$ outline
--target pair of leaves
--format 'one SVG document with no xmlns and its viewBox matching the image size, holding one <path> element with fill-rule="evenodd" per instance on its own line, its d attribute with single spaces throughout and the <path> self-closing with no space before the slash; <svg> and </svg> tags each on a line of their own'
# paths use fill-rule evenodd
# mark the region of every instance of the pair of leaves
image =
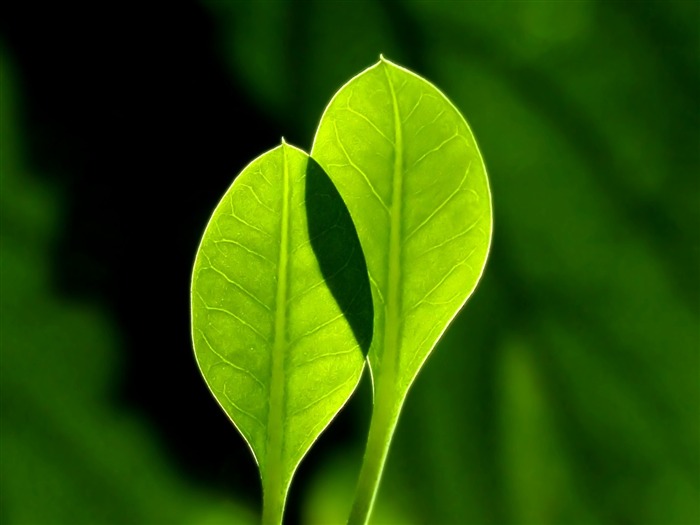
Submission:
<svg viewBox="0 0 700 525">
<path fill-rule="evenodd" d="M 393 415 L 383 446 L 386 451 L 405 393 L 440 336 L 474 289 L 481 275 L 490 241 L 491 221 L 490 195 L 483 162 L 470 131 L 462 116 L 436 87 L 408 71 L 383 59 L 342 86 L 323 114 L 310 156 L 284 143 L 247 165 L 219 203 L 205 232 L 195 262 L 192 286 L 192 315 L 194 346 L 199 366 L 214 395 L 249 444 L 260 468 L 264 492 L 263 522 L 279 522 L 294 470 L 309 448 L 355 390 L 367 354 L 375 389 L 375 412 L 380 404 Z"/>
</svg>

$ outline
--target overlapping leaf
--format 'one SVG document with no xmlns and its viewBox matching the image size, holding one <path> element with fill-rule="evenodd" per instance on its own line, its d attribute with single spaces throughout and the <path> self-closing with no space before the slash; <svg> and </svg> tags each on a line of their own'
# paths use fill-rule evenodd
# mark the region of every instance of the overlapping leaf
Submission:
<svg viewBox="0 0 700 525">
<path fill-rule="evenodd" d="M 268 521 L 278 518 L 294 470 L 308 449 L 355 389 L 363 367 L 363 350 L 370 344 L 372 320 L 371 297 L 362 252 L 346 209 L 324 172 L 301 151 L 284 144 L 255 160 L 239 175 L 214 212 L 201 243 L 195 264 L 192 287 L 193 336 L 197 361 L 212 392 L 251 447 L 261 472 Z"/>
</svg>

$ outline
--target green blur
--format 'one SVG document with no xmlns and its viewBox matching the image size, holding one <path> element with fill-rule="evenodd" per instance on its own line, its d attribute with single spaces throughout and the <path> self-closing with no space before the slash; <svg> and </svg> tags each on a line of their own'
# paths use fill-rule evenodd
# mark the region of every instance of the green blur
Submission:
<svg viewBox="0 0 700 525">
<path fill-rule="evenodd" d="M 289 141 L 309 149 L 316 124 L 329 97 L 352 75 L 377 61 L 379 53 L 429 79 L 454 101 L 471 126 L 485 160 L 493 192 L 494 242 L 483 281 L 423 368 L 406 401 L 378 497 L 375 523 L 496 524 L 683 524 L 700 522 L 700 157 L 699 3 L 692 2 L 260 2 L 218 2 L 204 2 L 232 80 L 246 89 L 261 111 L 280 122 Z M 105 307 L 58 298 L 49 285 L 50 248 L 63 214 L 63 197 L 28 170 L 17 114 L 18 83 L 3 51 L 0 88 L 1 408 L 0 522 L 6 523 L 94 523 L 169 523 L 254 523 L 257 509 L 209 491 L 185 475 L 161 453 L 155 432 L 135 415 L 110 403 L 109 394 L 119 372 L 119 336 Z M 344 519 L 351 500 L 363 443 L 338 448 L 333 460 L 295 482 L 304 487 L 303 523 L 331 524 Z M 365 425 L 369 400 L 365 389 L 349 408 L 358 425 Z"/>
</svg>

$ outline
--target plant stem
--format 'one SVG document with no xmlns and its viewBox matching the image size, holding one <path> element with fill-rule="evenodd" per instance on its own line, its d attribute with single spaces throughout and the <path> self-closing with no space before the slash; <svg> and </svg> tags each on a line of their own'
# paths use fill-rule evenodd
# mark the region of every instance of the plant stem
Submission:
<svg viewBox="0 0 700 525">
<path fill-rule="evenodd" d="M 374 407 L 363 461 L 353 504 L 348 521 L 348 525 L 364 525 L 368 523 L 379 487 L 383 470 L 388 454 L 392 437 L 397 424 L 402 402 L 394 391 L 392 382 L 386 382 L 377 385 Z"/>
<path fill-rule="evenodd" d="M 402 324 L 401 308 L 402 302 L 402 234 L 404 162 L 402 121 L 399 112 L 399 106 L 387 63 L 382 60 L 387 83 L 392 100 L 394 123 L 394 144 L 395 152 L 393 161 L 392 194 L 390 213 L 390 225 L 387 264 L 387 280 L 384 327 L 381 358 L 381 363 L 374 366 L 370 363 L 375 381 L 374 406 L 366 448 L 355 497 L 347 525 L 367 525 L 379 486 L 381 477 L 405 394 L 398 391 L 398 381 Z"/>
<path fill-rule="evenodd" d="M 273 483 L 266 483 L 263 489 L 263 507 L 261 523 L 263 525 L 281 525 L 282 523 L 284 508 L 284 495 L 280 489 L 280 487 L 273 487 Z"/>
</svg>

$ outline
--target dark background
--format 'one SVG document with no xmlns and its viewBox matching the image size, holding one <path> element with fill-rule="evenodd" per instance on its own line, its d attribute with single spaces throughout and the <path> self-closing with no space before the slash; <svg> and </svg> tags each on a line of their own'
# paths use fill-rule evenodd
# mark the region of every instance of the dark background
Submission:
<svg viewBox="0 0 700 525">
<path fill-rule="evenodd" d="M 483 282 L 426 364 L 408 398 L 389 459 L 376 513 L 376 523 L 690 524 L 700 522 L 700 191 L 700 69 L 700 2 L 226 2 L 213 0 L 200 3 L 97 3 L 92 7 L 7 1 L 0 10 L 1 429 L 0 520 L 4 523 L 255 523 L 261 499 L 257 470 L 248 448 L 209 394 L 194 361 L 189 334 L 189 278 L 197 244 L 212 210 L 235 175 L 254 157 L 285 140 L 308 151 L 323 108 L 343 83 L 383 55 L 436 83 L 466 116 L 478 140 L 489 171 L 495 212 L 493 246 Z M 305 459 L 295 479 L 288 505 L 288 523 L 332 523 L 344 520 L 360 462 L 370 400 L 366 383 Z"/>
</svg>

